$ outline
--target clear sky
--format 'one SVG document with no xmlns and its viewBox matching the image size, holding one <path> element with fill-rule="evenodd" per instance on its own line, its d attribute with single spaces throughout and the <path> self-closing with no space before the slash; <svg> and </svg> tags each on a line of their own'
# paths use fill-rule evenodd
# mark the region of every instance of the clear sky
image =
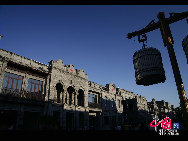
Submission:
<svg viewBox="0 0 188 141">
<path fill-rule="evenodd" d="M 166 78 L 165 84 L 163 83 L 147 86 L 136 85 L 135 78 L 135 72 L 133 64 L 133 55 L 137 50 L 141 49 L 142 45 L 138 43 L 137 37 L 130 39 L 125 38 L 127 33 L 144 28 L 152 20 L 158 21 L 157 16 L 158 12 L 165 12 L 166 17 L 170 17 L 168 13 L 175 12 L 184 12 L 188 10 L 188 5 L 136 5 L 57 5 L 43 5 L 24 6 L 26 5 L 16 6 L 12 5 L 6 6 L 0 5 L 0 33 L 4 36 L 0 41 L 0 48 L 7 50 L 28 58 L 47 64 L 51 60 L 63 59 L 64 64 L 73 64 L 76 69 L 84 69 L 85 73 L 87 73 L 89 81 L 95 82 L 104 86 L 108 83 L 114 83 L 118 87 L 128 90 L 145 97 L 149 102 L 153 98 L 159 101 L 163 100 L 167 101 L 176 106 L 179 106 L 179 98 L 167 50 L 163 43 L 160 30 L 158 29 L 147 34 L 148 38 L 148 42 L 147 45 L 159 49 L 162 55 Z M 188 66 L 185 54 L 182 47 L 182 41 L 188 33 L 188 25 L 185 19 L 170 25 L 173 36 L 175 42 L 174 47 L 179 66 L 186 92 L 188 95 Z"/>
</svg>

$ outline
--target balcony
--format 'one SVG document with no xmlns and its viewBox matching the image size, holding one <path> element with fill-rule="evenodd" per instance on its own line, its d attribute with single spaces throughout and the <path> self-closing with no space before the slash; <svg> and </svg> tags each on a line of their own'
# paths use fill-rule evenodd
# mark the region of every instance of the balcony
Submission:
<svg viewBox="0 0 188 141">
<path fill-rule="evenodd" d="M 101 109 L 101 103 L 96 103 L 88 102 L 89 109 L 90 108 L 97 108 Z"/>
<path fill-rule="evenodd" d="M 45 95 L 40 92 L 38 93 L 28 92 L 23 90 L 19 91 L 20 90 L 6 89 L 5 88 L 3 89 L 2 90 L 1 96 L 2 95 L 10 97 L 15 97 L 25 99 L 31 100 L 44 101 L 45 99 Z"/>
</svg>

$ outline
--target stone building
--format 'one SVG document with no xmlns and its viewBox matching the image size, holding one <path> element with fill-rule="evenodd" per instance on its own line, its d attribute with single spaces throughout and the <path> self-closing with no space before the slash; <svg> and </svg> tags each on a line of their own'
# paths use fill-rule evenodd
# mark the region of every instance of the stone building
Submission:
<svg viewBox="0 0 188 141">
<path fill-rule="evenodd" d="M 153 98 L 151 102 L 148 102 L 148 107 L 149 111 L 152 116 L 153 117 L 158 114 L 159 114 L 159 110 L 156 100 L 155 102 L 155 98 L 154 100 Z"/>
<path fill-rule="evenodd" d="M 141 95 L 136 94 L 134 97 L 135 98 L 127 99 L 124 101 L 124 110 L 125 118 L 128 120 L 125 120 L 129 123 L 148 123 L 150 122 L 152 118 L 150 114 L 149 115 L 149 111 L 146 98 L 141 96 Z"/>
<path fill-rule="evenodd" d="M 151 114 L 153 118 L 156 116 L 160 118 L 160 119 L 166 116 L 171 117 L 169 118 L 173 119 L 175 115 L 175 112 L 174 105 L 172 105 L 168 102 L 163 101 L 165 100 L 157 101 L 154 99 L 153 98 L 151 102 L 148 102 L 149 113 Z"/>
<path fill-rule="evenodd" d="M 17 129 L 18 128 L 33 130 L 42 129 L 51 129 L 74 130 L 112 130 L 115 126 L 126 123 L 131 112 L 132 113 L 140 113 L 133 116 L 146 115 L 149 111 L 146 98 L 143 97 L 123 89 L 117 88 L 114 83 L 110 83 L 105 86 L 100 85 L 94 82 L 88 81 L 88 76 L 83 69 L 78 70 L 71 64 L 66 66 L 60 58 L 58 61 L 51 60 L 48 65 L 35 61 L 5 50 L 0 49 L 0 130 L 5 130 L 12 126 Z"/>
</svg>

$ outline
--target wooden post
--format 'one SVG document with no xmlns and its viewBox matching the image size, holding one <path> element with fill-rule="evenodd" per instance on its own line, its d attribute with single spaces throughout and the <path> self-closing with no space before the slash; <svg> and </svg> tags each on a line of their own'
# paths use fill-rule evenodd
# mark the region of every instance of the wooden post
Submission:
<svg viewBox="0 0 188 141">
<path fill-rule="evenodd" d="M 167 46 L 167 51 L 168 49 L 169 56 L 171 63 L 172 68 L 175 80 L 178 92 L 180 101 L 180 105 L 183 111 L 183 116 L 186 128 L 187 130 L 188 128 L 188 117 L 187 119 L 188 105 L 187 98 L 185 92 L 182 80 L 180 72 L 176 58 L 176 57 L 173 46 L 173 40 L 170 29 L 169 25 L 166 21 L 165 23 L 165 16 L 164 12 L 160 12 L 158 15 L 158 18 L 161 25 L 160 27 L 161 33 L 163 40 L 165 46 Z"/>
</svg>

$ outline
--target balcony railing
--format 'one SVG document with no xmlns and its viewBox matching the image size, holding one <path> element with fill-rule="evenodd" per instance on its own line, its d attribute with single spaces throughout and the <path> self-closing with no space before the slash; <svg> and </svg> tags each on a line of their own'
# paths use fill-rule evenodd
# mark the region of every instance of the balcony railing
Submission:
<svg viewBox="0 0 188 141">
<path fill-rule="evenodd" d="M 16 90 L 4 88 L 2 89 L 2 93 L 0 94 L 5 95 L 11 97 L 17 97 L 21 98 L 25 99 L 23 98 L 27 99 L 32 100 L 44 101 L 45 99 L 45 95 L 40 92 L 36 93 L 32 92 L 28 92 L 23 90 L 19 91 L 20 90 Z"/>
<path fill-rule="evenodd" d="M 88 102 L 88 106 L 91 108 L 97 108 L 101 109 L 101 103 L 96 103 Z"/>
</svg>

